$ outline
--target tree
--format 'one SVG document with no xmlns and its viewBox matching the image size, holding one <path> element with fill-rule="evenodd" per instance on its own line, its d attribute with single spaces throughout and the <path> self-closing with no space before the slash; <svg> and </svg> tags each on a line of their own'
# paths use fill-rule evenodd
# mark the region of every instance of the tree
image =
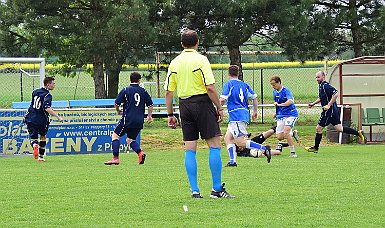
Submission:
<svg viewBox="0 0 385 228">
<path fill-rule="evenodd" d="M 276 16 L 276 29 L 273 33 L 277 32 L 275 38 L 278 43 L 285 49 L 287 54 L 292 58 L 298 58 L 302 60 L 308 59 L 321 58 L 326 55 L 333 53 L 340 53 L 347 50 L 353 50 L 355 57 L 371 54 L 378 54 L 376 47 L 381 46 L 384 42 L 384 36 L 380 29 L 382 20 L 378 20 L 381 10 L 384 6 L 384 2 L 380 0 L 369 1 L 367 0 L 349 0 L 345 1 L 325 0 L 316 0 L 312 1 L 304 0 L 299 3 L 286 6 L 286 9 L 279 10 L 279 14 L 286 11 L 284 14 L 291 16 L 284 18 Z"/>
<path fill-rule="evenodd" d="M 26 44 L 30 49 L 37 48 L 44 51 L 44 56 L 60 56 L 56 63 L 64 63 L 65 68 L 61 73 L 69 74 L 69 69 L 81 67 L 86 68 L 91 74 L 94 80 L 95 90 L 95 98 L 106 98 L 106 92 L 104 78 L 104 70 L 108 71 L 108 97 L 116 97 L 119 80 L 119 74 L 123 63 L 136 64 L 139 58 L 145 55 L 144 48 L 153 38 L 152 30 L 148 22 L 148 4 L 143 0 L 99 0 L 81 1 L 77 0 L 31 1 L 15 0 L 6 2 L 6 6 L 24 16 L 20 20 L 12 23 L 16 27 L 22 25 L 28 38 Z M 87 63 L 92 63 L 92 68 L 87 67 Z M 9 30 L 9 37 L 15 36 Z"/>
</svg>

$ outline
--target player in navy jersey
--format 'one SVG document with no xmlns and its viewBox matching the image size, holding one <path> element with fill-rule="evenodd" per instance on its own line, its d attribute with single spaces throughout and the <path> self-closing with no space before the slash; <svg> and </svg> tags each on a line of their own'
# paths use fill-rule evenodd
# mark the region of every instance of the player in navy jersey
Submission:
<svg viewBox="0 0 385 228">
<path fill-rule="evenodd" d="M 147 120 L 150 124 L 152 121 L 153 103 L 151 97 L 145 89 L 139 86 L 139 82 L 141 78 L 141 74 L 135 72 L 130 75 L 131 86 L 123 88 L 115 100 L 115 107 L 118 114 L 123 116 L 116 127 L 112 136 L 112 142 L 113 158 L 110 160 L 105 162 L 106 165 L 117 165 L 120 163 L 119 156 L 120 140 L 119 142 L 120 137 L 126 134 L 127 136 L 127 142 L 130 146 L 138 155 L 138 164 L 144 164 L 145 156 L 146 156 L 135 139 L 143 127 L 144 120 L 145 106 L 148 106 L 148 113 Z M 123 104 L 123 111 L 119 109 L 121 104 Z"/>
<path fill-rule="evenodd" d="M 244 137 L 248 134 L 246 128 L 250 121 L 250 114 L 248 106 L 248 99 L 252 99 L 253 107 L 252 119 L 255 120 L 257 116 L 257 96 L 249 86 L 249 85 L 238 79 L 239 71 L 239 67 L 236 65 L 231 65 L 228 70 L 230 80 L 224 84 L 220 99 L 222 106 L 226 101 L 229 117 L 229 121 L 227 131 L 224 139 L 226 143 L 230 158 L 230 160 L 226 166 L 227 167 L 233 167 L 237 166 L 236 159 L 236 146 L 251 149 L 260 149 L 266 154 L 268 162 L 270 162 L 271 156 L 270 147 L 259 144 Z"/>
<path fill-rule="evenodd" d="M 351 128 L 342 126 L 340 120 L 340 116 L 336 102 L 338 95 L 338 91 L 325 80 L 325 74 L 322 70 L 316 73 L 316 80 L 319 85 L 319 97 L 313 102 L 308 104 L 308 107 L 311 108 L 316 104 L 321 103 L 323 111 L 322 112 L 316 128 L 316 133 L 315 142 L 314 146 L 304 148 L 309 152 L 317 153 L 319 148 L 320 143 L 322 138 L 322 132 L 324 127 L 330 124 L 332 124 L 337 131 L 358 136 L 365 144 L 367 141 L 362 130 L 358 131 Z"/>
<path fill-rule="evenodd" d="M 45 77 L 43 81 L 44 87 L 36 89 L 32 92 L 32 99 L 31 104 L 25 116 L 25 120 L 30 137 L 31 143 L 32 148 L 33 146 L 33 155 L 36 160 L 37 158 L 39 162 L 45 162 L 44 158 L 46 142 L 46 136 L 50 122 L 49 118 L 49 114 L 57 118 L 59 122 L 63 122 L 63 119 L 51 108 L 52 104 L 52 96 L 49 91 L 54 89 L 56 85 L 54 77 Z M 40 134 L 40 142 L 38 138 Z"/>
<path fill-rule="evenodd" d="M 293 134 L 292 130 L 298 117 L 298 113 L 295 105 L 294 104 L 294 98 L 289 89 L 282 86 L 280 77 L 274 76 L 270 79 L 270 83 L 273 88 L 274 103 L 276 110 L 275 117 L 277 121 L 276 136 L 278 140 L 286 139 L 289 145 L 290 151 L 291 152 L 290 157 L 297 157 L 294 146 L 294 143 L 292 135 Z"/>
</svg>

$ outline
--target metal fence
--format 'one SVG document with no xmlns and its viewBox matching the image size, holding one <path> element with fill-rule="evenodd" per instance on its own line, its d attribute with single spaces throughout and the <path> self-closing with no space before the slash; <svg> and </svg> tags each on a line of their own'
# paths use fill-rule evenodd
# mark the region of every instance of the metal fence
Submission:
<svg viewBox="0 0 385 228">
<path fill-rule="evenodd" d="M 296 104 L 306 104 L 316 99 L 318 95 L 318 85 L 315 80 L 315 74 L 318 70 L 322 70 L 322 67 L 311 68 L 303 67 L 298 68 L 289 68 L 247 69 L 243 71 L 243 78 L 250 86 L 258 96 L 258 102 L 267 106 L 273 103 L 272 87 L 270 85 L 270 78 L 275 75 L 281 77 L 283 86 L 288 87 L 291 91 L 295 99 Z M 12 69 L 0 70 L 0 91 L 0 108 L 12 108 L 12 101 L 31 101 L 31 93 L 33 89 L 39 87 L 39 78 L 29 76 L 18 69 Z M 85 99 L 91 99 L 95 98 L 94 82 L 91 76 L 82 71 L 78 71 L 74 77 L 56 76 L 56 88 L 51 92 L 54 100 Z M 130 84 L 129 76 L 134 71 L 140 72 L 143 76 L 142 81 L 143 85 L 152 97 L 158 97 L 158 89 L 156 79 L 157 78 L 153 71 L 140 69 L 133 69 L 120 72 L 119 90 Z M 229 79 L 227 72 L 227 67 L 213 70 L 216 81 L 215 86 L 220 94 L 223 86 Z M 272 116 L 273 110 L 272 108 L 260 106 L 260 118 L 259 122 L 273 122 Z M 314 117 L 314 111 L 300 106 L 299 109 L 303 116 L 302 121 L 308 121 L 308 119 L 317 119 L 319 113 Z M 159 74 L 160 82 L 160 97 L 164 97 L 163 83 L 166 77 L 166 72 L 162 70 Z M 38 69 L 29 69 L 29 73 L 32 74 Z M 147 77 L 152 74 L 152 78 Z"/>
</svg>

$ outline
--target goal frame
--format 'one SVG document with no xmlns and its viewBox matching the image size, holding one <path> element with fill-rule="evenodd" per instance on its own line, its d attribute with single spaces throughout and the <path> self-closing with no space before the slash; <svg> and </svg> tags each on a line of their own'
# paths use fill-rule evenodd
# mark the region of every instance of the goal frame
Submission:
<svg viewBox="0 0 385 228">
<path fill-rule="evenodd" d="M 43 87 L 43 83 L 45 76 L 45 58 L 41 58 L 17 57 L 0 57 L 0 63 L 39 63 L 39 68 L 40 82 L 40 86 Z"/>
</svg>

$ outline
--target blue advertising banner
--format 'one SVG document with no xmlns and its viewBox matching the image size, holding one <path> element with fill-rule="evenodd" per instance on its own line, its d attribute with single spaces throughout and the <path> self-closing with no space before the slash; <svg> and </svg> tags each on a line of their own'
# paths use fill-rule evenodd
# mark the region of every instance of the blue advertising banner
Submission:
<svg viewBox="0 0 385 228">
<path fill-rule="evenodd" d="M 64 118 L 64 123 L 60 123 L 54 120 L 51 123 L 47 135 L 47 142 L 46 151 L 47 155 L 66 154 L 93 153 L 111 153 L 111 136 L 116 124 L 120 118 L 114 110 L 109 110 L 104 109 L 100 110 L 68 110 L 56 111 Z M 26 125 L 22 123 L 25 112 L 12 110 L 0 111 L 0 146 L 2 154 L 15 154 L 32 153 L 32 148 L 30 144 L 29 136 Z M 128 151 L 129 147 L 125 141 L 127 137 L 122 137 L 120 152 Z M 140 134 L 136 140 L 140 142 Z"/>
</svg>

